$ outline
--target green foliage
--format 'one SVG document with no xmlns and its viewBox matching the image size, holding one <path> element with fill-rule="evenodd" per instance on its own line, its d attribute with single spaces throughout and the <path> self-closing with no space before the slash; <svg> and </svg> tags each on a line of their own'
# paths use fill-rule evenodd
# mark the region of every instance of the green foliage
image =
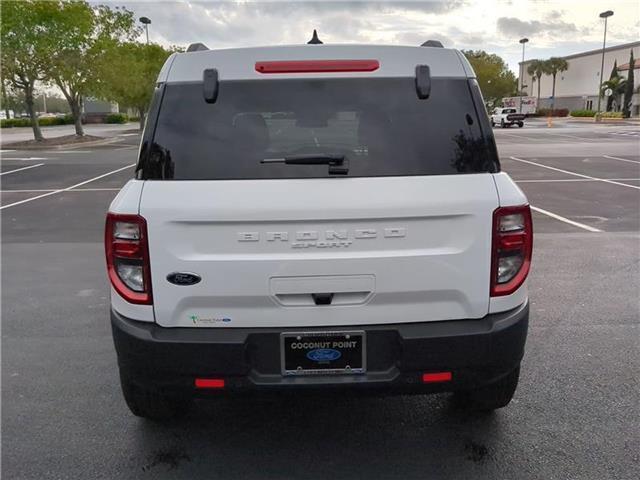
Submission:
<svg viewBox="0 0 640 480">
<path fill-rule="evenodd" d="M 580 109 L 576 110 L 572 110 L 569 114 L 573 117 L 593 117 L 596 113 L 596 111 L 587 109 Z"/>
<path fill-rule="evenodd" d="M 623 117 L 625 118 L 629 118 L 631 113 L 631 105 L 633 93 L 634 81 L 634 74 L 635 60 L 633 54 L 633 50 L 631 50 L 630 56 L 628 77 L 626 83 L 626 87 L 624 91 Z"/>
<path fill-rule="evenodd" d="M 126 114 L 118 113 L 114 113 L 106 116 L 105 121 L 105 123 L 110 124 L 123 124 L 128 122 L 128 117 Z"/>
<path fill-rule="evenodd" d="M 40 126 L 52 126 L 73 124 L 75 119 L 70 115 L 66 115 L 63 117 L 44 117 L 39 119 Z M 1 128 L 22 127 L 31 127 L 31 118 L 15 118 L 13 119 L 1 119 Z"/>
<path fill-rule="evenodd" d="M 157 76 L 163 64 L 171 52 L 156 44 L 144 44 L 127 42 L 120 44 L 106 52 L 95 66 L 99 75 L 100 81 L 94 93 L 99 97 L 117 101 L 121 108 L 128 107 L 136 109 L 142 114 L 147 110 L 153 93 Z"/>
<path fill-rule="evenodd" d="M 606 118 L 620 118 L 620 119 L 624 118 L 624 115 L 622 111 L 617 111 L 619 112 L 603 112 L 601 113 L 601 117 Z"/>
<path fill-rule="evenodd" d="M 83 0 L 69 2 L 46 2 L 55 5 L 51 12 L 53 28 L 51 34 L 49 50 L 50 54 L 50 63 L 47 73 L 50 79 L 60 88 L 69 104 L 72 113 L 76 121 L 76 134 L 82 134 L 80 103 L 81 97 L 91 93 L 99 79 L 95 67 L 101 57 L 121 41 L 135 38 L 139 32 L 133 12 L 119 7 L 112 9 L 107 6 L 93 6 Z"/>
<path fill-rule="evenodd" d="M 616 105 L 619 105 L 621 96 L 623 95 L 626 89 L 626 81 L 623 77 L 615 76 L 609 80 L 602 83 L 600 93 L 601 97 L 605 97 L 605 92 L 608 88 L 612 90 L 612 94 L 607 100 L 607 111 L 612 110 L 614 101 L 615 101 Z"/>
<path fill-rule="evenodd" d="M 0 124 L 1 128 L 22 127 L 31 127 L 31 120 L 28 118 L 15 118 L 13 119 L 4 119 L 0 120 Z"/>
<path fill-rule="evenodd" d="M 552 109 L 554 108 L 555 102 L 555 92 L 556 78 L 558 73 L 563 72 L 568 70 L 568 62 L 564 58 L 556 57 L 552 57 L 544 62 L 544 69 L 546 73 L 552 76 Z"/>
<path fill-rule="evenodd" d="M 42 141 L 42 135 L 40 131 L 33 104 L 36 82 L 47 80 L 47 72 L 51 64 L 50 48 L 53 17 L 50 13 L 56 8 L 57 2 L 29 0 L 2 2 L 2 15 L 0 15 L 0 42 L 2 46 L 0 56 L 1 74 L 3 81 L 24 95 L 26 109 L 33 118 L 34 139 Z"/>
<path fill-rule="evenodd" d="M 478 82 L 484 98 L 488 102 L 497 103 L 501 98 L 510 96 L 516 92 L 517 88 L 517 81 L 515 75 L 509 69 L 507 65 L 502 58 L 497 55 L 488 53 L 482 50 L 474 51 L 468 50 L 463 53 L 471 64 L 477 76 Z"/>
<path fill-rule="evenodd" d="M 545 61 L 535 59 L 531 61 L 527 69 L 527 72 L 537 84 L 537 100 L 539 104 L 540 98 L 541 78 L 546 72 L 546 68 Z"/>
</svg>

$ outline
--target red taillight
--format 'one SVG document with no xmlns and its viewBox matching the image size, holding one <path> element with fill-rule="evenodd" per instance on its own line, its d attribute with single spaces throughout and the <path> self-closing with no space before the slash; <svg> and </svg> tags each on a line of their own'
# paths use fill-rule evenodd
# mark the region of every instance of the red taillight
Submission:
<svg viewBox="0 0 640 480">
<path fill-rule="evenodd" d="M 138 215 L 108 213 L 106 218 L 105 235 L 105 249 L 108 275 L 114 289 L 129 303 L 152 305 L 151 280 L 146 223 L 144 218 Z"/>
<path fill-rule="evenodd" d="M 491 275 L 491 297 L 508 295 L 516 291 L 524 282 L 530 270 L 533 240 L 532 219 L 529 205 L 512 207 L 502 207 L 495 210 L 493 214 L 493 229 Z"/>
<path fill-rule="evenodd" d="M 423 383 L 434 383 L 447 382 L 452 380 L 452 373 L 447 371 L 448 372 L 440 372 L 424 373 L 422 377 Z"/>
<path fill-rule="evenodd" d="M 225 379 L 205 378 L 195 378 L 195 387 L 205 389 L 220 389 L 225 387 Z"/>
<path fill-rule="evenodd" d="M 310 60 L 288 61 L 264 61 L 256 62 L 255 67 L 256 71 L 263 74 L 304 73 L 357 72 L 369 72 L 377 70 L 379 66 L 378 60 L 368 60 Z"/>
</svg>

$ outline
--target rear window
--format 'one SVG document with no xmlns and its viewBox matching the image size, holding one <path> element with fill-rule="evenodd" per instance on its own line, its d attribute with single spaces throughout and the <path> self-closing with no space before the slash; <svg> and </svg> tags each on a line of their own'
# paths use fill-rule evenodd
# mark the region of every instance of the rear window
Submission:
<svg viewBox="0 0 640 480">
<path fill-rule="evenodd" d="M 166 84 L 153 135 L 144 141 L 138 168 L 138 178 L 188 180 L 314 178 L 331 176 L 327 165 L 306 165 L 278 163 L 278 159 L 303 155 L 345 156 L 350 177 L 429 175 L 488 172 L 498 171 L 498 162 L 493 139 L 483 136 L 467 79 L 433 79 L 430 99 L 421 100 L 417 97 L 414 78 L 361 78 L 357 79 L 252 80 L 220 82 L 217 101 L 213 105 L 204 102 L 202 83 Z"/>
</svg>

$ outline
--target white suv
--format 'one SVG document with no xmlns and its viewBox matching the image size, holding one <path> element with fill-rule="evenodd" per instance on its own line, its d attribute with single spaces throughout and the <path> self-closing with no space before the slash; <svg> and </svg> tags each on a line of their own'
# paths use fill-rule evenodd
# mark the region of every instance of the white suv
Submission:
<svg viewBox="0 0 640 480">
<path fill-rule="evenodd" d="M 125 400 L 135 415 L 161 419 L 185 412 L 194 398 L 236 393 L 338 389 L 406 393 L 454 392 L 458 404 L 482 411 L 506 406 L 515 392 L 528 324 L 527 278 L 532 252 L 532 220 L 526 197 L 500 166 L 492 131 L 472 68 L 459 51 L 432 46 L 304 45 L 207 51 L 202 46 L 171 56 L 160 73 L 142 140 L 135 180 L 128 182 L 108 209 L 105 238 L 108 271 L 111 284 L 111 318 Z"/>
</svg>

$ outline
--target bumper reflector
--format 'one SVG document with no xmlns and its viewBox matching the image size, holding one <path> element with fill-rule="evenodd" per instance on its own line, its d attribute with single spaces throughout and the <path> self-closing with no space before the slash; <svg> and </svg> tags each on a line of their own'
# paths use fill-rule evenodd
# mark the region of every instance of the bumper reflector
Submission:
<svg viewBox="0 0 640 480">
<path fill-rule="evenodd" d="M 452 380 L 452 372 L 434 372 L 430 373 L 423 373 L 422 378 L 423 383 L 430 383 L 447 382 Z"/>
<path fill-rule="evenodd" d="M 224 388 L 225 384 L 225 380 L 223 379 L 199 378 L 195 378 L 195 387 L 205 389 L 219 389 Z"/>
</svg>

